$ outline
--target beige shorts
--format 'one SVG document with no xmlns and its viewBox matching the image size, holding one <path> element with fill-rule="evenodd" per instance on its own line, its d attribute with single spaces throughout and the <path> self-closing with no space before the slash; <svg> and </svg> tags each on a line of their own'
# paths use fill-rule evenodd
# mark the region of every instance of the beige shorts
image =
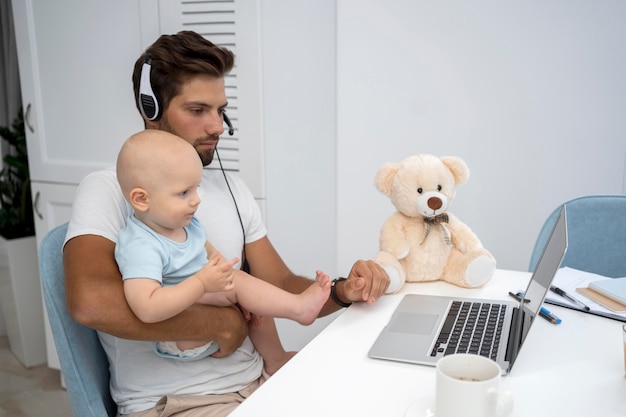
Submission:
<svg viewBox="0 0 626 417">
<path fill-rule="evenodd" d="M 266 381 L 269 376 L 264 371 L 262 376 L 244 389 L 240 391 L 232 393 L 207 395 L 199 395 L 167 396 L 160 399 L 154 408 L 139 412 L 127 414 L 118 414 L 118 417 L 223 417 L 229 414 L 261 385 Z"/>
</svg>

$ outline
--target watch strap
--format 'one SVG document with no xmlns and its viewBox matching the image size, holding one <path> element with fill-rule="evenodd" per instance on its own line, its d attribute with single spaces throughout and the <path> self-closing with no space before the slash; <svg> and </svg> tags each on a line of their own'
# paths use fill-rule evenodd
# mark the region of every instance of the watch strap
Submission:
<svg viewBox="0 0 626 417">
<path fill-rule="evenodd" d="M 352 305 L 352 302 L 347 303 L 339 299 L 336 292 L 336 287 L 337 283 L 344 281 L 348 280 L 347 279 L 343 277 L 339 277 L 339 278 L 334 279 L 331 284 L 330 296 L 335 303 L 341 307 L 346 308 Z"/>
</svg>

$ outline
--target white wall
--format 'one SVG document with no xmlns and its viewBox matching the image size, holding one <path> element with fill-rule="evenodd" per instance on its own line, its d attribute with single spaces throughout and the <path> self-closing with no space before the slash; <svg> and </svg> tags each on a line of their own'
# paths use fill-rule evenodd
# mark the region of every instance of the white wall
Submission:
<svg viewBox="0 0 626 417">
<path fill-rule="evenodd" d="M 313 278 L 316 269 L 322 269 L 333 277 L 337 275 L 336 216 L 336 67 L 335 0 L 296 2 L 288 0 L 274 0 L 270 2 L 261 2 L 262 61 L 263 75 L 263 112 L 266 167 L 266 216 L 269 238 L 290 268 L 296 273 Z M 285 349 L 297 350 L 303 347 L 309 339 L 336 316 L 318 320 L 311 327 L 303 327 L 288 320 L 278 320 L 278 326 Z"/>
<path fill-rule="evenodd" d="M 297 273 L 312 276 L 314 268 L 322 268 L 334 276 L 346 273 L 355 259 L 372 257 L 378 249 L 378 230 L 393 208 L 386 197 L 376 191 L 372 182 L 376 171 L 384 162 L 397 161 L 415 153 L 462 156 L 473 172 L 468 183 L 460 186 L 452 211 L 473 228 L 496 257 L 500 268 L 526 270 L 535 237 L 545 217 L 562 201 L 585 194 L 626 194 L 626 120 L 623 116 L 626 93 L 626 56 L 624 52 L 626 2 L 603 0 L 530 0 L 516 4 L 487 0 L 451 3 L 432 0 L 322 0 L 314 2 L 273 1 L 261 3 L 264 106 L 264 139 L 266 144 L 267 220 L 270 238 L 290 267 Z M 287 322 L 278 323 L 287 348 L 299 349 L 325 322 L 306 330 Z"/>
<path fill-rule="evenodd" d="M 545 217 L 562 201 L 585 194 L 619 194 L 625 192 L 626 120 L 626 56 L 624 52 L 626 1 L 534 0 L 513 3 L 488 0 L 453 2 L 427 0 L 338 0 L 337 24 L 338 50 L 337 94 L 338 226 L 338 268 L 345 269 L 354 259 L 376 254 L 379 228 L 394 209 L 386 197 L 376 191 L 372 182 L 376 171 L 385 161 L 397 162 L 415 153 L 461 156 L 473 172 L 467 184 L 460 186 L 451 210 L 472 227 L 497 260 L 500 268 L 526 270 L 535 237 Z"/>
<path fill-rule="evenodd" d="M 333 273 L 336 261 L 335 179 L 336 175 L 335 159 L 336 95 L 335 81 L 336 73 L 335 53 L 336 47 L 334 0 L 317 2 L 294 2 L 287 0 L 275 0 L 261 3 L 264 132 L 266 163 L 267 209 L 267 224 L 270 237 L 281 254 L 296 273 L 313 276 L 316 269 L 322 268 Z"/>
</svg>

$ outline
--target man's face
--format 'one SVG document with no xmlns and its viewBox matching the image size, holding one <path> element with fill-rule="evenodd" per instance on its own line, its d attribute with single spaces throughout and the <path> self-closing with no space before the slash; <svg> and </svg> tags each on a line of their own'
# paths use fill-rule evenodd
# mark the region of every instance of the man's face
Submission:
<svg viewBox="0 0 626 417">
<path fill-rule="evenodd" d="M 213 159 L 213 155 L 220 136 L 224 132 L 223 119 L 223 112 L 227 105 L 223 78 L 218 78 L 201 75 L 192 78 L 183 84 L 180 94 L 172 98 L 168 107 L 156 126 L 149 126 L 170 132 L 181 137 L 194 146 L 200 157 L 204 166 L 209 165 Z"/>
</svg>

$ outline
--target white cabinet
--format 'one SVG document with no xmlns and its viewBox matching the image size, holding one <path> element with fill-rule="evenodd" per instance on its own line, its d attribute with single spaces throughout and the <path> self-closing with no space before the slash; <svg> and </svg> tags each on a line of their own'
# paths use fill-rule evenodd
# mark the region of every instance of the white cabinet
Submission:
<svg viewBox="0 0 626 417">
<path fill-rule="evenodd" d="M 39 247 L 41 240 L 47 232 L 56 226 L 69 221 L 71 216 L 72 204 L 74 195 L 77 185 L 71 184 L 58 184 L 39 182 L 32 183 L 32 194 L 34 197 L 35 221 L 35 225 L 37 236 L 37 246 Z"/>
<path fill-rule="evenodd" d="M 64 223 L 70 220 L 73 197 L 76 189 L 76 185 L 54 184 L 36 182 L 32 184 L 32 193 L 35 199 L 35 226 L 37 233 L 37 247 L 39 247 L 42 239 L 46 233 L 57 225 Z M 44 308 L 45 321 L 44 319 L 46 347 L 48 366 L 60 370 L 60 366 L 46 311 Z"/>
<path fill-rule="evenodd" d="M 110 165 L 124 139 L 144 127 L 134 106 L 131 76 L 134 62 L 146 45 L 158 36 L 158 21 L 149 18 L 156 13 L 156 2 L 136 0 L 83 1 L 71 0 L 14 0 L 13 4 L 23 101 L 25 110 L 31 177 L 34 182 L 76 183 L 89 172 Z"/>
</svg>

